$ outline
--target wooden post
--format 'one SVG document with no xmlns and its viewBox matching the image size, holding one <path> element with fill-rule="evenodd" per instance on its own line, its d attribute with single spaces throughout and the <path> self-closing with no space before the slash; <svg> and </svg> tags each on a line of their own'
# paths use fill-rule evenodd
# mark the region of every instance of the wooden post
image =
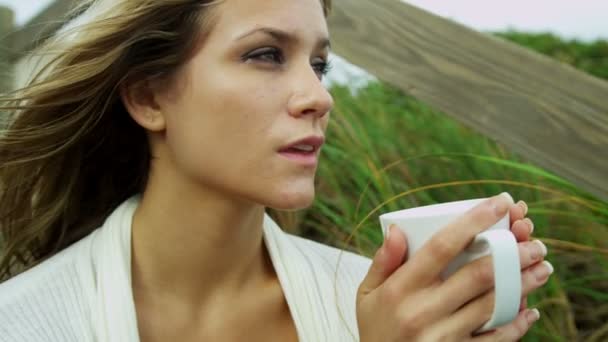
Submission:
<svg viewBox="0 0 608 342">
<path fill-rule="evenodd" d="M 11 40 L 8 35 L 14 30 L 14 11 L 8 7 L 0 6 L 0 93 L 2 93 L 12 89 L 14 77 L 12 64 L 9 59 L 9 54 L 12 47 Z"/>
<path fill-rule="evenodd" d="M 480 33 L 397 0 L 335 0 L 329 20 L 333 51 L 346 59 L 435 108 L 501 143 L 527 160 L 564 178 L 604 200 L 608 199 L 608 83 L 519 46 L 485 34 Z"/>
<path fill-rule="evenodd" d="M 13 89 L 14 85 L 14 76 L 13 63 L 10 58 L 10 55 L 12 47 L 12 40 L 9 35 L 14 31 L 14 11 L 8 7 L 0 6 L 0 95 Z M 7 113 L 0 111 L 0 129 L 4 128 L 6 124 L 6 119 Z M 1 235 L 0 237 L 0 245 L 2 244 Z"/>
</svg>

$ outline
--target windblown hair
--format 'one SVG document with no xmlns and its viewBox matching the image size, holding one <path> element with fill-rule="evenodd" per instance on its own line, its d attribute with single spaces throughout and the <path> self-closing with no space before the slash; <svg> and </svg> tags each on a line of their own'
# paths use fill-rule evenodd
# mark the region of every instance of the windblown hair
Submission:
<svg viewBox="0 0 608 342">
<path fill-rule="evenodd" d="M 9 278 L 45 260 L 88 234 L 101 225 L 112 210 L 127 198 L 144 190 L 149 170 L 150 154 L 146 132 L 131 119 L 119 96 L 120 85 L 144 80 L 170 78 L 192 55 L 214 25 L 214 8 L 221 0 L 85 0 L 67 16 L 65 26 L 32 53 L 42 64 L 24 88 L 0 96 L 0 111 L 8 114 L 0 134 L 0 282 Z M 325 16 L 330 12 L 331 0 L 321 0 Z"/>
</svg>

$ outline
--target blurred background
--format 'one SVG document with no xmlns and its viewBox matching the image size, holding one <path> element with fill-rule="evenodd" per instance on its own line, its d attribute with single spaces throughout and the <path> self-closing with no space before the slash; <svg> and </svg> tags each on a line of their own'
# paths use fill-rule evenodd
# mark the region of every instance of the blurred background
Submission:
<svg viewBox="0 0 608 342">
<path fill-rule="evenodd" d="M 549 247 L 548 259 L 556 270 L 546 287 L 529 297 L 529 306 L 540 308 L 541 319 L 523 341 L 608 341 L 608 179 L 606 171 L 608 124 L 608 0 L 538 1 L 411 0 L 399 5 L 396 0 L 360 1 L 335 1 L 335 12 L 330 19 L 334 67 L 325 80 L 336 101 L 317 177 L 317 197 L 312 207 L 298 212 L 269 211 L 284 229 L 328 244 L 371 256 L 382 241 L 377 216 L 388 211 L 447 201 L 490 196 L 506 191 L 529 204 L 529 215 L 535 223 L 534 235 Z M 12 16 L 4 9 L 0 16 L 0 37 L 12 37 L 12 45 L 3 44 L 0 54 L 3 75 L 2 92 L 24 83 L 31 68 L 21 56 L 27 49 L 16 32 L 58 21 L 64 13 L 53 7 L 54 0 L 0 0 L 0 6 L 13 9 Z M 31 42 L 44 36 L 39 29 Z"/>
</svg>

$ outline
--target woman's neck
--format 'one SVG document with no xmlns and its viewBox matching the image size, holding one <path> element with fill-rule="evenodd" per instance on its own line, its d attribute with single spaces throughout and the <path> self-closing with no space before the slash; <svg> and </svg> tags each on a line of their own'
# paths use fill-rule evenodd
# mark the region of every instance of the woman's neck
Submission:
<svg viewBox="0 0 608 342">
<path fill-rule="evenodd" d="M 196 194 L 175 184 L 160 186 L 151 182 L 143 195 L 139 206 L 134 214 L 132 234 L 132 262 L 133 286 L 135 294 L 158 294 L 167 293 L 195 306 L 199 306 L 222 297 L 231 298 L 247 289 L 266 286 L 270 282 L 276 281 L 276 275 L 263 241 L 264 206 L 248 205 L 229 201 L 210 191 Z"/>
</svg>

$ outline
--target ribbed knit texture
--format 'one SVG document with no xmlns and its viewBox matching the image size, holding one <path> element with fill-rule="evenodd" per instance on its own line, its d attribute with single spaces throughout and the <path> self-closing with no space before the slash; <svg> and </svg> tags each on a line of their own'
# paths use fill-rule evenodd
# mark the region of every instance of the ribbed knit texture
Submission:
<svg viewBox="0 0 608 342">
<path fill-rule="evenodd" d="M 48 341 L 79 342 L 86 341 L 87 335 L 86 331 L 90 331 L 89 308 L 88 301 L 82 296 L 85 292 L 76 275 L 77 270 L 75 260 L 70 259 L 70 253 L 62 253 L 31 270 L 0 284 L 0 341 L 20 342 L 25 341 Z"/>
<path fill-rule="evenodd" d="M 355 308 L 356 290 L 369 268 L 371 261 L 363 257 L 282 232 L 270 218 L 266 216 L 264 238 L 293 317 L 300 342 L 349 342 L 358 340 Z M 85 282 L 81 281 L 84 272 L 89 272 L 88 278 L 96 278 L 93 260 L 83 260 L 90 255 L 87 251 L 90 246 L 90 235 L 47 261 L 20 275 L 0 284 L 0 342 L 27 342 L 31 341 L 58 342 L 84 342 L 95 341 L 94 320 L 103 309 L 111 312 L 118 306 L 132 305 L 132 303 L 105 303 L 105 308 L 93 307 L 91 296 L 95 296 L 95 279 Z M 85 265 L 91 265 L 91 270 L 82 270 L 83 261 Z M 341 253 L 336 283 L 335 270 Z M 107 341 L 112 342 L 139 342 L 135 341 Z M 121 315 L 123 310 L 118 310 L 116 314 Z"/>
</svg>

